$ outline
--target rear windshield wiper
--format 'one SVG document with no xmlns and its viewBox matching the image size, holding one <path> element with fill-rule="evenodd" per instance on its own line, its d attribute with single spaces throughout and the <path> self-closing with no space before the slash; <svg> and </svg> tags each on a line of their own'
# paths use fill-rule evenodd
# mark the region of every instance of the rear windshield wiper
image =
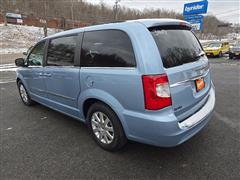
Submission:
<svg viewBox="0 0 240 180">
<path fill-rule="evenodd" d="M 205 55 L 205 52 L 203 51 L 201 51 L 198 55 L 197 57 L 201 57 Z"/>
<path fill-rule="evenodd" d="M 195 59 L 199 59 L 199 58 L 204 56 L 205 54 L 204 50 L 203 52 L 202 50 L 196 57 L 195 55 Z"/>
</svg>

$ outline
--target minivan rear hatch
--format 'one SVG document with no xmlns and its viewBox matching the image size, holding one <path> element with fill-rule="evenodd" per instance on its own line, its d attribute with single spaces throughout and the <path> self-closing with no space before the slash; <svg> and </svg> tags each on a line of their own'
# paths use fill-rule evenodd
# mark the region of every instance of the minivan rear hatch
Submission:
<svg viewBox="0 0 240 180">
<path fill-rule="evenodd" d="M 151 27 L 149 29 L 155 41 L 158 48 L 165 71 L 168 77 L 172 101 L 172 105 L 174 112 L 180 122 L 190 116 L 197 111 L 204 105 L 207 100 L 208 91 L 210 90 L 211 82 L 209 70 L 208 61 L 198 40 L 195 36 L 191 30 L 190 26 L 178 25 L 171 25 L 167 26 L 163 26 Z"/>
</svg>

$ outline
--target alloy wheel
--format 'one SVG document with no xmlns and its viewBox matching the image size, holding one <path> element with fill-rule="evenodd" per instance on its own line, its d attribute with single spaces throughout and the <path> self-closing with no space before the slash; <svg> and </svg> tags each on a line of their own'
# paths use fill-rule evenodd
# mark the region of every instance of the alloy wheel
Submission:
<svg viewBox="0 0 240 180">
<path fill-rule="evenodd" d="M 21 97 L 24 102 L 27 103 L 28 101 L 28 96 L 24 86 L 21 84 L 19 88 Z"/>
<path fill-rule="evenodd" d="M 101 143 L 105 144 L 109 144 L 113 142 L 114 138 L 114 131 L 112 123 L 108 117 L 104 113 L 100 112 L 94 112 L 91 117 L 91 124 L 93 132 L 96 137 Z"/>
</svg>

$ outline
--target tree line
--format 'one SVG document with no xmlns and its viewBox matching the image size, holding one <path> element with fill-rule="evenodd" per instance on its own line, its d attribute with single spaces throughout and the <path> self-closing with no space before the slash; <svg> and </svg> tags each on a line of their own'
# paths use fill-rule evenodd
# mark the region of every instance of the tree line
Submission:
<svg viewBox="0 0 240 180">
<path fill-rule="evenodd" d="M 87 24 L 97 24 L 128 20 L 144 18 L 172 18 L 183 19 L 183 16 L 179 13 L 172 11 L 161 9 L 145 9 L 142 11 L 135 9 L 131 9 L 123 6 L 119 6 L 116 12 L 116 7 L 114 8 L 106 5 L 103 0 L 98 5 L 94 5 L 81 0 L 0 0 L 1 7 L 1 13 L 10 12 L 15 12 L 20 13 L 26 15 L 30 15 L 44 19 L 51 18 L 62 18 L 81 21 Z M 202 38 L 206 38 L 226 35 L 228 33 L 233 31 L 232 27 L 223 28 L 219 28 L 218 25 L 225 23 L 218 19 L 214 16 L 204 16 L 204 27 L 202 32 L 197 33 L 198 36 L 202 36 Z"/>
</svg>

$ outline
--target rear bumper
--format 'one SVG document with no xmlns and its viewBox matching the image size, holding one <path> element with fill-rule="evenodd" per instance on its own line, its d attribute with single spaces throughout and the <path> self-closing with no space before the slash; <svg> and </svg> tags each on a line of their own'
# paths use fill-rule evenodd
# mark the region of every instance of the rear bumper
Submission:
<svg viewBox="0 0 240 180">
<path fill-rule="evenodd" d="M 215 90 L 213 84 L 208 95 L 208 99 L 204 106 L 194 114 L 186 119 L 180 122 L 178 120 L 170 108 L 163 112 L 155 114 L 156 113 L 143 114 L 127 112 L 125 114 L 125 118 L 128 129 L 129 134 L 127 135 L 128 139 L 152 145 L 164 147 L 171 147 L 176 146 L 184 142 L 189 139 L 201 130 L 209 121 L 213 113 L 215 105 Z"/>
<path fill-rule="evenodd" d="M 203 107 L 194 114 L 188 118 L 183 121 L 179 123 L 178 124 L 181 129 L 188 129 L 195 125 L 196 124 L 203 120 L 213 111 L 215 104 L 215 94 L 213 89 L 214 88 L 210 89 L 209 96 L 207 101 Z"/>
<path fill-rule="evenodd" d="M 217 51 L 207 51 L 205 52 L 207 56 L 215 56 L 219 55 L 219 52 Z"/>
</svg>

